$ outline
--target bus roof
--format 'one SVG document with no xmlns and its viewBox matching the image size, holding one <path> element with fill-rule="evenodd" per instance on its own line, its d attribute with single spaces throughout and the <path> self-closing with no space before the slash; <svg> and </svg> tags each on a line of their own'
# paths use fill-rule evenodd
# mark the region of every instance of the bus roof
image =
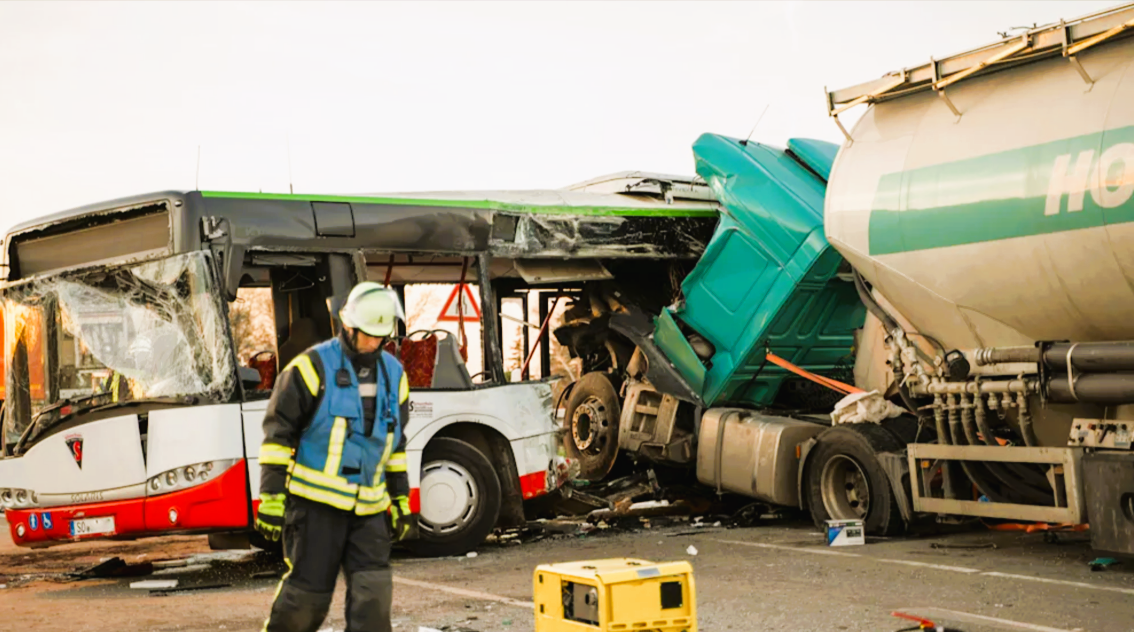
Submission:
<svg viewBox="0 0 1134 632">
<path fill-rule="evenodd" d="M 283 200 L 317 202 L 352 202 L 381 205 L 436 207 L 455 207 L 479 210 L 577 215 L 648 216 L 716 216 L 719 206 L 709 187 L 697 178 L 631 171 L 604 176 L 559 189 L 533 190 L 484 190 L 359 194 L 325 194 L 313 193 L 287 194 L 255 192 L 170 190 L 137 195 L 86 205 L 23 222 L 9 229 L 11 235 L 106 212 L 120 212 L 128 207 L 149 204 L 156 200 L 185 197 L 197 192 L 204 198 Z M 608 189 L 615 182 L 624 190 L 615 193 Z"/>
<path fill-rule="evenodd" d="M 358 250 L 411 253 L 487 252 L 500 257 L 697 257 L 712 232 L 720 207 L 709 186 L 694 179 L 626 171 L 560 189 L 520 191 L 468 191 L 363 195 L 285 194 L 212 191 L 164 191 L 85 206 L 24 223 L 10 230 L 4 246 L 9 265 L 9 281 L 76 267 L 144 259 L 198 250 L 221 242 L 249 250 Z"/>
</svg>

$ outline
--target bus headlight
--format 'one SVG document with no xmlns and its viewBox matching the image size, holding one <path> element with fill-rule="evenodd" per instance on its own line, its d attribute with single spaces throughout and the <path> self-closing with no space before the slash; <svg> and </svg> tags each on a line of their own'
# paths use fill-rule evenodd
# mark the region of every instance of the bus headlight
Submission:
<svg viewBox="0 0 1134 632">
<path fill-rule="evenodd" d="M 196 486 L 215 478 L 217 473 L 223 473 L 237 463 L 238 459 L 225 459 L 193 464 L 172 469 L 161 473 L 149 479 L 148 484 L 148 494 L 151 496 L 173 492 Z"/>
<path fill-rule="evenodd" d="M 32 490 L 11 488 L 4 488 L 0 490 L 0 505 L 5 509 L 24 509 L 38 506 L 38 494 Z"/>
</svg>

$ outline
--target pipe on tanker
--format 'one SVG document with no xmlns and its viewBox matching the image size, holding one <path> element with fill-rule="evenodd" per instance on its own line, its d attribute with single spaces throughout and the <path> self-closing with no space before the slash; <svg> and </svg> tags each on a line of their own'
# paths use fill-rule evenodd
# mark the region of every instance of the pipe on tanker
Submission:
<svg viewBox="0 0 1134 632">
<path fill-rule="evenodd" d="M 1018 347 L 1002 347 L 977 349 L 973 355 L 975 362 L 978 366 L 1005 363 L 1037 363 L 1040 358 L 1040 349 L 1033 347 L 1016 346 Z"/>
<path fill-rule="evenodd" d="M 1074 370 L 1070 372 L 1109 372 L 1134 370 L 1134 341 L 1116 341 L 1118 342 L 1053 343 L 1045 349 L 1042 356 L 1045 365 L 1056 372 L 1067 373 L 1069 365 Z"/>
<path fill-rule="evenodd" d="M 1036 390 L 1035 382 L 1019 379 L 1000 381 L 962 382 L 933 382 L 927 385 L 915 384 L 913 390 L 915 394 L 944 394 L 979 393 L 983 394 L 1002 393 L 1022 393 Z"/>
<path fill-rule="evenodd" d="M 1054 403 L 1089 403 L 1107 405 L 1117 405 L 1134 403 L 1134 374 L 1106 373 L 1096 374 L 1087 373 L 1070 376 L 1064 375 L 1052 375 L 1047 384 L 1048 400 Z"/>
<path fill-rule="evenodd" d="M 973 357 L 977 366 L 1005 363 L 1037 363 L 1041 361 L 1050 369 L 1057 372 L 1067 372 L 1069 356 L 1072 369 L 1085 372 L 1101 372 L 1130 371 L 1134 370 L 1134 341 L 1076 343 L 1062 342 L 1052 343 L 1043 348 L 1026 346 L 982 348 L 975 351 Z"/>
</svg>

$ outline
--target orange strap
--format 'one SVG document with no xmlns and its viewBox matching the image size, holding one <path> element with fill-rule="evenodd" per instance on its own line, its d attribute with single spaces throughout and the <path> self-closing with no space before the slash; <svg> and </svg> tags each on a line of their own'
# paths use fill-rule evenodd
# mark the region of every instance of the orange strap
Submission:
<svg viewBox="0 0 1134 632">
<path fill-rule="evenodd" d="M 767 360 L 778 366 L 807 379 L 836 391 L 846 394 L 861 393 L 866 392 L 861 389 L 826 377 L 815 374 L 805 370 L 770 352 L 766 353 Z"/>
<path fill-rule="evenodd" d="M 1043 531 L 1062 531 L 1081 532 L 1089 530 L 1089 524 L 1058 524 L 1036 523 L 1007 523 L 1009 524 L 986 525 L 990 530 L 1001 531 L 1023 531 L 1026 533 L 1031 533 Z"/>
</svg>

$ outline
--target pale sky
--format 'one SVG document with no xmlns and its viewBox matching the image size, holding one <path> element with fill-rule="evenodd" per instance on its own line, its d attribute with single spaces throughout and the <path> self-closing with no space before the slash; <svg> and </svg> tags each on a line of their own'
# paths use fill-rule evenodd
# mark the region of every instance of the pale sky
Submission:
<svg viewBox="0 0 1134 632">
<path fill-rule="evenodd" d="M 704 131 L 745 137 L 768 105 L 753 139 L 781 145 L 790 137 L 843 139 L 825 110 L 823 89 L 845 87 L 997 40 L 997 31 L 1073 18 L 1111 6 L 1115 2 L 840 2 L 414 3 L 0 2 L 0 230 L 40 215 L 113 198 L 163 189 L 243 190 L 287 193 L 290 178 L 297 193 L 330 193 L 553 188 L 624 169 L 692 175 L 691 143 Z"/>
</svg>

